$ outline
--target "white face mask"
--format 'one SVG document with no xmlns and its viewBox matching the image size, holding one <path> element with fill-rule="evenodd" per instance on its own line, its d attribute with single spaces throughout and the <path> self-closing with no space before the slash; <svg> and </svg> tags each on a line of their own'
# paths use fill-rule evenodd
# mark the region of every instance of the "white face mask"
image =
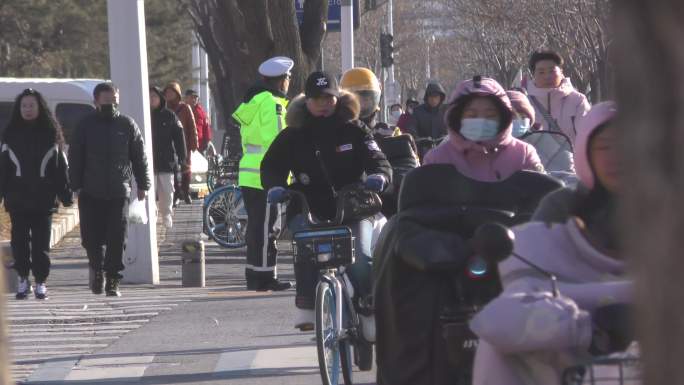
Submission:
<svg viewBox="0 0 684 385">
<path fill-rule="evenodd" d="M 402 111 L 400 110 L 395 110 L 391 112 L 391 116 L 394 118 L 398 120 L 401 116 L 402 115 Z"/>
<path fill-rule="evenodd" d="M 477 142 L 490 140 L 495 138 L 499 131 L 499 122 L 496 120 L 481 118 L 464 118 L 461 122 L 460 134 L 465 138 L 471 141 Z"/>
<path fill-rule="evenodd" d="M 516 138 L 518 138 L 522 136 L 529 131 L 530 127 L 530 119 L 528 118 L 523 118 L 521 119 L 519 118 L 512 121 L 512 135 Z"/>
</svg>

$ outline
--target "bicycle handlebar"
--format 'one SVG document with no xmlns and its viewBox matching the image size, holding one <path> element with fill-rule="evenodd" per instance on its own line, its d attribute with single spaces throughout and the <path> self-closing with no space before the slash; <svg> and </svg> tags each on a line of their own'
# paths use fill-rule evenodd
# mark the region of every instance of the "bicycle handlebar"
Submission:
<svg viewBox="0 0 684 385">
<path fill-rule="evenodd" d="M 362 183 L 355 183 L 343 187 L 338 193 L 335 200 L 336 202 L 336 214 L 333 220 L 321 220 L 312 214 L 305 194 L 299 191 L 290 189 L 287 190 L 288 194 L 298 199 L 302 206 L 302 211 L 308 223 L 309 224 L 314 227 L 341 225 L 344 219 L 344 200 L 348 192 L 357 191 L 364 189 Z"/>
</svg>

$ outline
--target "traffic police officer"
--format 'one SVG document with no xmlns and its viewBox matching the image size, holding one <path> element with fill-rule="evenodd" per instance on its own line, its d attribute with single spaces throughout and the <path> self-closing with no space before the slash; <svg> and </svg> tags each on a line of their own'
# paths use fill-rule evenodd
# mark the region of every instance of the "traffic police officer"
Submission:
<svg viewBox="0 0 684 385">
<path fill-rule="evenodd" d="M 274 57 L 262 63 L 258 70 L 262 78 L 259 82 L 247 91 L 243 102 L 231 116 L 240 124 L 243 155 L 239 167 L 239 182 L 248 217 L 246 240 L 247 248 L 247 262 L 245 271 L 248 290 L 265 291 L 271 290 L 275 291 L 286 290 L 292 287 L 290 283 L 277 280 L 276 260 L 277 256 L 276 241 L 279 230 L 275 227 L 279 212 L 276 204 L 267 210 L 266 193 L 261 186 L 260 166 L 265 153 L 278 134 L 285 126 L 285 117 L 288 100 L 286 95 L 289 88 L 290 72 L 294 65 L 293 59 L 285 57 Z"/>
</svg>

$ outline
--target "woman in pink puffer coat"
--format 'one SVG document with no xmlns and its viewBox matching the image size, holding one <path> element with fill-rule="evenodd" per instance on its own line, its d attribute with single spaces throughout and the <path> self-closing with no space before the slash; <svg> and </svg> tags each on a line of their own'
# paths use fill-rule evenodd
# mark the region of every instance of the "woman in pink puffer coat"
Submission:
<svg viewBox="0 0 684 385">
<path fill-rule="evenodd" d="M 453 164 L 461 174 L 473 179 L 492 182 L 506 179 L 516 172 L 522 170 L 545 171 L 534 147 L 513 137 L 511 133 L 514 114 L 511 107 L 511 103 L 504 89 L 494 79 L 477 76 L 471 80 L 462 81 L 448 100 L 450 105 L 445 114 L 445 121 L 448 128 L 448 137 L 438 146 L 426 154 L 423 164 Z"/>
<path fill-rule="evenodd" d="M 616 127 L 612 124 L 616 109 L 612 102 L 597 104 L 579 123 L 575 160 L 580 183 L 587 192 L 580 193 L 581 200 L 575 203 L 570 219 L 561 224 L 534 222 L 515 228 L 515 252 L 557 276 L 560 297 L 553 297 L 549 279 L 512 257 L 498 265 L 505 291 L 472 319 L 471 328 L 480 339 L 474 367 L 474 385 L 558 385 L 565 370 L 594 355 L 601 355 L 625 349 L 631 340 L 631 334 L 623 332 L 628 328 L 627 308 L 632 298 L 632 283 L 625 275 L 625 264 L 616 252 L 615 194 L 619 189 L 619 164 L 616 152 Z"/>
</svg>

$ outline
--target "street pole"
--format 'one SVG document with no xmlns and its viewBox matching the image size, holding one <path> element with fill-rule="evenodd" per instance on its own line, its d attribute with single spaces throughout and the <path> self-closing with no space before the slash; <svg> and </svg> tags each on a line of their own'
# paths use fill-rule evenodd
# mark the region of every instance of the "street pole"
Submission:
<svg viewBox="0 0 684 385">
<path fill-rule="evenodd" d="M 200 94 L 201 80 L 200 81 L 201 76 L 200 49 L 200 45 L 197 36 L 193 33 L 192 43 L 191 62 L 192 84 L 191 88 Z"/>
<path fill-rule="evenodd" d="M 386 69 L 387 77 L 387 82 L 383 86 L 384 101 L 383 112 L 383 118 L 386 123 L 388 120 L 388 112 L 389 108 L 388 103 L 388 97 L 390 97 L 392 103 L 396 103 L 396 89 L 394 69 L 394 63 L 390 67 Z M 387 12 L 388 12 L 388 34 L 394 37 L 393 22 L 393 0 L 389 0 Z M 393 95 L 388 95 L 389 88 L 391 88 Z"/>
<path fill-rule="evenodd" d="M 208 57 L 206 51 L 199 45 L 200 71 L 200 86 L 198 91 L 200 96 L 200 103 L 205 110 L 207 114 L 207 116 L 211 116 L 210 94 L 209 81 L 209 76 Z"/>
<path fill-rule="evenodd" d="M 353 14 L 353 0 L 341 0 L 341 51 L 342 71 L 344 72 L 354 67 L 354 43 L 353 41 L 354 37 Z"/>
<path fill-rule="evenodd" d="M 140 128 L 145 140 L 145 151 L 149 166 L 148 173 L 151 174 L 153 160 L 149 95 L 144 9 L 144 0 L 107 0 L 110 65 L 111 79 L 120 89 L 120 111 L 133 118 Z M 155 180 L 150 174 L 151 184 L 147 204 L 148 223 L 144 225 L 140 224 L 130 224 L 128 230 L 128 240 L 124 263 L 123 282 L 159 284 L 159 269 L 156 230 Z M 131 199 L 137 199 L 137 187 L 133 181 Z"/>
</svg>

